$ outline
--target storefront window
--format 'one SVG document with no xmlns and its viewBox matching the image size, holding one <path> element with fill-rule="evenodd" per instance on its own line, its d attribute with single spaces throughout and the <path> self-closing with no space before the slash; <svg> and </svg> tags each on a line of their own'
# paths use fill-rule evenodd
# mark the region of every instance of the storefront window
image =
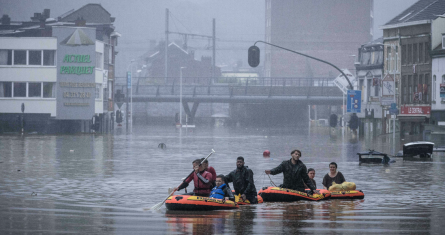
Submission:
<svg viewBox="0 0 445 235">
<path fill-rule="evenodd" d="M 0 82 L 0 97 L 12 97 L 12 82 Z"/>
<path fill-rule="evenodd" d="M 41 97 L 41 83 L 29 83 L 28 86 L 28 97 Z"/>
<path fill-rule="evenodd" d="M 12 50 L 0 50 L 0 65 L 12 65 Z"/>
<path fill-rule="evenodd" d="M 43 98 L 55 98 L 55 83 L 47 82 L 43 82 Z"/>
<path fill-rule="evenodd" d="M 48 66 L 54 66 L 55 64 L 55 50 L 44 50 L 43 53 L 43 65 Z"/>
<path fill-rule="evenodd" d="M 14 50 L 14 65 L 26 65 L 26 50 Z"/>
<path fill-rule="evenodd" d="M 26 83 L 14 82 L 14 93 L 13 91 L 14 97 L 26 97 Z"/>
<path fill-rule="evenodd" d="M 39 50 L 30 50 L 29 53 L 29 65 L 42 65 L 42 52 Z"/>
</svg>

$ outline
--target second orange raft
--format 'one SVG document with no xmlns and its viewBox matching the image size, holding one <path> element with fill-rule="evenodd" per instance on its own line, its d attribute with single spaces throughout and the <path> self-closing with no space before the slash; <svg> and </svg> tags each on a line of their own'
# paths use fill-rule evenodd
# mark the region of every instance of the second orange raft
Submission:
<svg viewBox="0 0 445 235">
<path fill-rule="evenodd" d="M 327 199 L 331 197 L 331 193 L 327 190 L 321 189 L 317 189 L 313 195 L 308 194 L 308 193 L 290 189 L 270 186 L 271 187 L 264 187 L 260 190 L 258 194 L 263 198 L 264 202 L 287 202 L 303 200 L 313 201 L 317 201 Z"/>
</svg>

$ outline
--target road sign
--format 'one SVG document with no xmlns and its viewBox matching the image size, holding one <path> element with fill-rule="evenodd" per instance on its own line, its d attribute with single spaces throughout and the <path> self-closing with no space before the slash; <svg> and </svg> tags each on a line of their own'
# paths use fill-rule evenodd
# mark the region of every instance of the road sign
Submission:
<svg viewBox="0 0 445 235">
<path fill-rule="evenodd" d="M 130 88 L 131 88 L 131 72 L 127 72 L 127 87 Z"/>
<path fill-rule="evenodd" d="M 361 91 L 359 90 L 347 90 L 347 112 L 350 113 L 361 113 Z"/>
<path fill-rule="evenodd" d="M 390 114 L 394 115 L 398 115 L 399 111 L 396 107 L 395 109 L 390 108 L 389 111 Z"/>
<path fill-rule="evenodd" d="M 339 74 L 333 82 L 346 96 L 348 88 L 349 84 L 347 79 L 342 75 L 344 74 Z M 349 81 L 354 85 L 355 78 L 350 71 L 346 69 L 342 69 L 343 73 L 347 76 L 348 76 Z"/>
</svg>

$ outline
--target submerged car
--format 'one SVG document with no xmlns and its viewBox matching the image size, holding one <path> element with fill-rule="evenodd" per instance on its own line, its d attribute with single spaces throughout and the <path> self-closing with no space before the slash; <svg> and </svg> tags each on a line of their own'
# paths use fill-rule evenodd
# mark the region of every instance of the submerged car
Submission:
<svg viewBox="0 0 445 235">
<path fill-rule="evenodd" d="M 356 154 L 359 155 L 359 163 L 373 163 L 386 164 L 390 163 L 390 159 L 386 153 L 383 153 L 372 150 L 370 150 L 366 152 L 360 152 Z"/>
<path fill-rule="evenodd" d="M 399 155 L 403 157 L 403 160 L 432 160 L 434 147 L 434 143 L 430 142 L 422 141 L 418 141 L 416 142 L 412 142 L 404 144 L 402 152 L 399 152 L 398 156 Z"/>
</svg>

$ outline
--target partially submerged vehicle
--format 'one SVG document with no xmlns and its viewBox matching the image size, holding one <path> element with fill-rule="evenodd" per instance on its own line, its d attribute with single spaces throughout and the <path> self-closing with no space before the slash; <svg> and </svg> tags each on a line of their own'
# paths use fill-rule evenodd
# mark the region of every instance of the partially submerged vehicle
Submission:
<svg viewBox="0 0 445 235">
<path fill-rule="evenodd" d="M 373 163 L 386 164 L 390 163 L 390 159 L 386 153 L 383 153 L 372 150 L 370 150 L 366 152 L 360 152 L 356 154 L 359 155 L 359 163 Z"/>
<path fill-rule="evenodd" d="M 401 153 L 398 154 L 403 156 L 403 160 L 414 160 L 414 161 L 418 160 L 423 161 L 428 160 L 432 160 L 434 147 L 434 142 L 418 141 L 417 142 L 413 142 L 407 143 L 403 145 L 403 149 Z"/>
</svg>

